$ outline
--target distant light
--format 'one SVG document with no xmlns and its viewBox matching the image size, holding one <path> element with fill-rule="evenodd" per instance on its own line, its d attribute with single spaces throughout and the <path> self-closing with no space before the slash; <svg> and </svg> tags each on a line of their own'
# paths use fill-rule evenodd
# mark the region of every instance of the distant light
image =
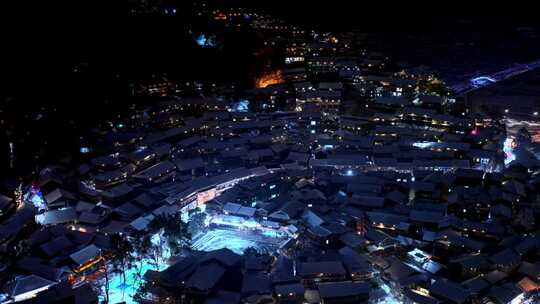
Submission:
<svg viewBox="0 0 540 304">
<path fill-rule="evenodd" d="M 487 85 L 491 83 L 495 83 L 496 81 L 497 80 L 489 76 L 479 76 L 481 77 L 477 77 L 470 80 L 471 84 L 476 87 L 480 86 L 484 86 Z"/>
<path fill-rule="evenodd" d="M 80 149 L 80 153 L 85 154 L 89 153 L 90 152 L 90 148 L 86 147 L 81 147 Z"/>
<path fill-rule="evenodd" d="M 538 112 L 534 112 L 533 115 L 538 116 L 539 113 Z"/>
<path fill-rule="evenodd" d="M 505 113 L 509 113 L 509 109 L 505 109 L 504 111 Z"/>
<path fill-rule="evenodd" d="M 346 171 L 346 175 L 349 176 L 353 176 L 354 172 L 353 174 L 353 170 L 350 169 Z"/>
<path fill-rule="evenodd" d="M 176 14 L 177 10 L 174 8 L 172 11 L 173 14 Z"/>
<path fill-rule="evenodd" d="M 412 143 L 412 146 L 415 147 L 422 149 L 423 149 L 429 148 L 435 145 L 435 143 L 433 142 L 416 142 Z"/>
<path fill-rule="evenodd" d="M 233 103 L 232 106 L 231 111 L 234 112 L 248 112 L 249 110 L 249 106 L 250 102 L 249 101 L 245 99 L 242 99 L 237 102 Z"/>
<path fill-rule="evenodd" d="M 196 41 L 199 46 L 204 47 L 206 44 L 207 39 L 204 34 L 200 34 L 196 39 Z"/>
<path fill-rule="evenodd" d="M 503 151 L 505 155 L 505 158 L 504 163 L 507 167 L 512 161 L 516 160 L 516 156 L 513 151 L 514 149 L 515 142 L 514 141 L 511 137 L 507 137 L 504 142 L 503 145 Z"/>
<path fill-rule="evenodd" d="M 207 48 L 211 48 L 216 46 L 215 36 L 207 36 L 203 33 L 202 33 L 195 37 L 195 41 L 200 47 Z"/>
</svg>

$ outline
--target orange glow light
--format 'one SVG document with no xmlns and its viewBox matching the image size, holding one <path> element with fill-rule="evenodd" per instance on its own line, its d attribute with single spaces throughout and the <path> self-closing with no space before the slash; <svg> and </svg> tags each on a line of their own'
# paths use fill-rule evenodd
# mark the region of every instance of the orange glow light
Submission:
<svg viewBox="0 0 540 304">
<path fill-rule="evenodd" d="M 275 71 L 263 74 L 263 75 L 256 79 L 255 86 L 257 88 L 264 88 L 268 86 L 276 84 L 283 83 L 284 81 L 281 70 L 276 70 L 278 71 Z"/>
</svg>

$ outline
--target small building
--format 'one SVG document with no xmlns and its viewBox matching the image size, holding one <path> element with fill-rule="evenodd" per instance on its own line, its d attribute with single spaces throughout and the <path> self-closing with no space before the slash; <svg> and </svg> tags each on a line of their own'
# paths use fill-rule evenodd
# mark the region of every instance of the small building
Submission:
<svg viewBox="0 0 540 304">
<path fill-rule="evenodd" d="M 27 276 L 15 278 L 17 279 L 8 286 L 8 294 L 10 299 L 15 302 L 27 301 L 37 296 L 39 293 L 44 291 L 57 284 L 57 283 L 32 274 Z"/>
<path fill-rule="evenodd" d="M 92 244 L 85 247 L 78 251 L 73 253 L 69 256 L 73 264 L 73 268 L 74 272 L 80 275 L 86 275 L 94 272 L 101 266 L 103 259 L 101 255 L 101 251 L 98 247 Z"/>
<path fill-rule="evenodd" d="M 370 287 L 369 283 L 351 282 L 330 282 L 328 283 L 323 283 L 317 284 L 321 301 L 322 304 L 328 304 L 367 303 L 370 293 Z"/>
<path fill-rule="evenodd" d="M 298 275 L 302 278 L 303 282 L 309 285 L 316 282 L 333 281 L 338 281 L 346 279 L 346 271 L 343 265 L 340 261 L 322 261 L 320 262 L 309 262 L 299 263 L 297 271 Z"/>
</svg>

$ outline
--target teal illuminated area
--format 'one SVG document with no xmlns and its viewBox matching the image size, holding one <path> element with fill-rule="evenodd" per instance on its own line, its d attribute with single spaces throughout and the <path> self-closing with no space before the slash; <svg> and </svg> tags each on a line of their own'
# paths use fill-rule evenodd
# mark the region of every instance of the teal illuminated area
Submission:
<svg viewBox="0 0 540 304">
<path fill-rule="evenodd" d="M 171 256 L 170 251 L 163 238 L 160 234 L 156 234 L 151 237 L 151 242 L 159 248 L 164 249 L 152 253 L 148 256 L 142 257 L 128 267 L 125 272 L 125 282 L 122 274 L 111 272 L 108 278 L 103 278 L 99 281 L 101 287 L 100 302 L 106 302 L 107 286 L 108 279 L 108 291 L 109 303 L 120 303 L 133 304 L 138 303 L 135 299 L 136 294 L 139 289 L 144 283 L 144 274 L 148 271 L 161 271 L 165 269 L 169 266 L 169 260 Z"/>
<path fill-rule="evenodd" d="M 119 303 L 124 302 L 127 304 L 137 303 L 134 299 L 136 293 L 139 287 L 144 283 L 144 279 L 141 277 L 149 270 L 164 270 L 168 265 L 164 262 L 157 265 L 152 261 L 144 259 L 140 264 L 127 270 L 126 273 L 126 281 L 124 285 L 122 275 L 115 275 L 110 279 L 109 286 L 109 303 Z M 103 291 L 101 295 L 102 300 L 104 300 L 105 291 Z"/>
<path fill-rule="evenodd" d="M 286 229 L 272 228 L 263 226 L 252 218 L 245 218 L 229 215 L 219 214 L 208 218 L 204 224 L 205 228 L 192 238 L 191 249 L 198 251 L 211 251 L 225 248 L 242 255 L 249 247 L 260 253 L 275 253 L 280 248 L 295 235 Z M 144 282 L 144 274 L 150 270 L 162 271 L 168 267 L 171 255 L 163 235 L 157 234 L 152 236 L 152 243 L 158 248 L 164 248 L 164 251 L 155 252 L 134 263 L 125 273 L 125 284 L 122 274 L 111 273 L 109 277 L 109 303 L 124 303 L 128 304 L 136 303 L 135 296 L 138 290 Z M 105 289 L 106 279 L 102 278 L 101 283 L 102 287 L 101 300 L 105 301 Z M 187 216 L 188 221 L 194 218 Z"/>
</svg>

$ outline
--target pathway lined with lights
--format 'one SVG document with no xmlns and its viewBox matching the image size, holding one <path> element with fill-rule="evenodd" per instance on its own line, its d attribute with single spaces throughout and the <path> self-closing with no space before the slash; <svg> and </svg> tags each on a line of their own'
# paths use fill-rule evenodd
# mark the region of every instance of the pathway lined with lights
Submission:
<svg viewBox="0 0 540 304">
<path fill-rule="evenodd" d="M 465 82 L 461 83 L 451 86 L 453 90 L 459 93 L 464 93 L 483 87 L 493 84 L 498 82 L 524 73 L 535 69 L 540 67 L 540 59 L 524 64 L 516 64 L 506 69 L 496 72 L 489 74 L 476 77 L 470 79 Z"/>
</svg>

